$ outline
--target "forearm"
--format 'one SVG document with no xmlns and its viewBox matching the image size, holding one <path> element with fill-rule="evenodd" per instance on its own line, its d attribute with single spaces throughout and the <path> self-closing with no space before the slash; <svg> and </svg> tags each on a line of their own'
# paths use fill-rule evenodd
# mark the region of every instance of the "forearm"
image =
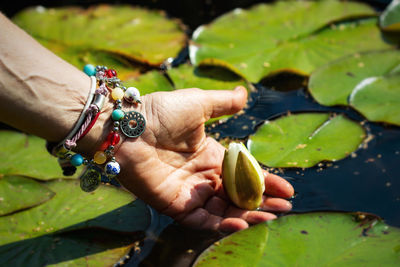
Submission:
<svg viewBox="0 0 400 267">
<path fill-rule="evenodd" d="M 91 84 L 89 77 L 81 71 L 58 57 L 42 46 L 26 33 L 10 22 L 7 18 L 0 14 L 0 27 L 1 31 L 0 46 L 0 120 L 5 123 L 23 131 L 39 136 L 50 141 L 61 141 L 74 126 L 82 110 L 87 98 Z M 91 135 L 101 135 L 101 129 L 96 129 L 97 133 Z"/>
</svg>

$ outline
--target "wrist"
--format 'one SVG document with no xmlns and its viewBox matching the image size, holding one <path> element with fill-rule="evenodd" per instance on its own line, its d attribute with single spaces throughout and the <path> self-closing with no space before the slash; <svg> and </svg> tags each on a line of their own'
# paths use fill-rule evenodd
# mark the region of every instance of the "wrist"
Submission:
<svg viewBox="0 0 400 267">
<path fill-rule="evenodd" d="M 111 115 L 114 107 L 114 105 L 111 100 L 107 99 L 110 97 L 108 97 L 104 104 L 99 116 L 93 126 L 87 134 L 81 139 L 77 143 L 77 147 L 73 150 L 79 153 L 88 158 L 93 158 L 94 154 L 99 150 L 104 150 L 102 148 L 107 139 L 108 134 L 109 134 L 113 127 L 113 123 L 111 119 Z"/>
<path fill-rule="evenodd" d="M 77 146 L 75 151 L 83 155 L 88 158 L 92 158 L 96 151 L 103 150 L 107 148 L 107 139 L 109 135 L 115 127 L 114 122 L 112 119 L 112 113 L 115 108 L 115 101 L 110 96 L 107 96 L 103 107 L 97 120 L 90 131 L 81 139 L 77 142 Z M 144 96 L 142 100 L 142 104 L 132 104 L 122 100 L 121 106 L 123 107 L 120 109 L 126 113 L 133 111 L 141 113 L 145 119 L 147 119 L 146 114 L 145 108 L 145 104 L 149 97 Z M 116 154 L 118 150 L 126 140 L 134 141 L 142 137 L 132 138 L 127 137 L 124 133 L 122 133 L 119 126 L 117 132 L 120 137 L 120 141 L 114 147 L 114 154 Z"/>
</svg>

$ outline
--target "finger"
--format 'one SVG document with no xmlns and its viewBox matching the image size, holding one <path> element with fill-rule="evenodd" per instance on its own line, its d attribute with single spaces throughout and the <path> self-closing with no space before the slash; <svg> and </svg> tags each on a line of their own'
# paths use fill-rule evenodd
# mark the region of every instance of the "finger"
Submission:
<svg viewBox="0 0 400 267">
<path fill-rule="evenodd" d="M 227 218 L 223 220 L 222 220 L 218 229 L 219 230 L 223 232 L 231 233 L 234 232 L 245 229 L 249 227 L 248 223 L 242 219 L 236 218 Z"/>
<path fill-rule="evenodd" d="M 204 207 L 209 213 L 215 215 L 219 216 L 223 216 L 228 206 L 228 205 L 227 201 L 215 196 L 214 196 L 207 201 Z"/>
<path fill-rule="evenodd" d="M 222 220 L 222 217 L 210 214 L 208 211 L 202 208 L 197 208 L 189 213 L 181 219 L 178 221 L 183 225 L 192 228 L 196 229 L 213 230 L 218 230 L 219 227 Z"/>
<path fill-rule="evenodd" d="M 204 107 L 205 115 L 206 119 L 212 118 L 235 113 L 241 110 L 245 106 L 247 99 L 247 90 L 243 86 L 239 86 L 232 90 L 210 90 L 204 91 L 203 97 L 204 99 L 200 100 Z"/>
<path fill-rule="evenodd" d="M 224 217 L 230 217 L 239 218 L 245 220 L 247 223 L 251 224 L 255 224 L 274 219 L 277 217 L 273 214 L 268 212 L 260 211 L 250 211 L 237 208 L 233 206 L 229 207 L 231 208 L 228 208 L 224 215 Z"/>
<path fill-rule="evenodd" d="M 260 209 L 264 211 L 273 212 L 287 212 L 291 210 L 292 208 L 292 204 L 288 201 L 284 199 L 280 198 L 275 198 L 271 197 L 263 196 L 263 201 L 261 205 L 260 204 Z"/>
<path fill-rule="evenodd" d="M 270 173 L 264 170 L 265 184 L 265 193 L 271 196 L 283 198 L 288 198 L 292 197 L 294 193 L 294 189 L 292 185 L 284 179 L 277 175 L 273 174 Z"/>
</svg>

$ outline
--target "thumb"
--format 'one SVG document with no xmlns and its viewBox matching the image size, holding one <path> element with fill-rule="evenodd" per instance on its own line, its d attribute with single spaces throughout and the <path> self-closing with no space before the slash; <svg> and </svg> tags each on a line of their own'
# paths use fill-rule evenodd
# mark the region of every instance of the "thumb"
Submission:
<svg viewBox="0 0 400 267">
<path fill-rule="evenodd" d="M 205 101 L 201 101 L 205 106 L 204 112 L 206 119 L 217 117 L 224 115 L 233 114 L 241 110 L 245 106 L 247 99 L 247 90 L 242 86 L 238 86 L 233 90 L 209 90 L 203 91 L 204 95 Z"/>
</svg>

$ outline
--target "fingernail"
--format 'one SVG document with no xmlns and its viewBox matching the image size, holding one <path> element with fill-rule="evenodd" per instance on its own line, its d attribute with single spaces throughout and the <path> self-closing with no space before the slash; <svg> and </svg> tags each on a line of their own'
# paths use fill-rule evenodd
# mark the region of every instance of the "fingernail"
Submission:
<svg viewBox="0 0 400 267">
<path fill-rule="evenodd" d="M 238 86 L 236 87 L 235 87 L 234 91 L 238 91 L 244 89 L 244 87 L 242 86 Z"/>
</svg>

